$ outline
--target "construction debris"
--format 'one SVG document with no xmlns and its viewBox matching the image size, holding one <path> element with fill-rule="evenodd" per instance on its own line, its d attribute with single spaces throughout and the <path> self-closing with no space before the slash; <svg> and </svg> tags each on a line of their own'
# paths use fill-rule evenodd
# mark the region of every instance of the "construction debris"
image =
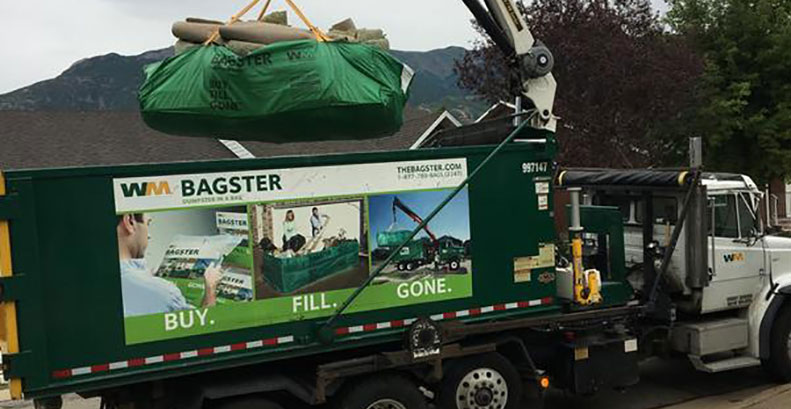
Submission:
<svg viewBox="0 0 791 409">
<path fill-rule="evenodd" d="M 224 44 L 237 54 L 241 56 L 245 56 L 259 48 L 278 42 L 299 40 L 316 38 L 314 34 L 309 30 L 292 27 L 288 25 L 288 15 L 286 11 L 277 11 L 264 15 L 261 20 L 245 21 L 240 21 L 230 24 L 208 19 L 191 17 L 173 24 L 172 33 L 177 38 L 176 49 L 176 56 L 211 39 L 214 44 Z M 344 41 L 369 45 L 386 50 L 390 50 L 390 44 L 383 30 L 362 28 L 358 29 L 351 18 L 347 18 L 331 27 L 326 35 L 333 41 Z"/>
<path fill-rule="evenodd" d="M 267 45 L 278 42 L 298 40 L 313 39 L 314 37 L 310 31 L 271 23 L 261 22 L 241 22 L 236 24 L 220 27 L 220 35 L 225 40 L 234 40 Z"/>
<path fill-rule="evenodd" d="M 218 24 L 191 22 L 183 21 L 185 22 L 178 22 L 174 23 L 171 30 L 174 36 L 183 41 L 199 44 L 207 41 L 222 25 Z"/>
<path fill-rule="evenodd" d="M 262 22 L 276 24 L 286 26 L 288 26 L 288 16 L 286 10 L 276 11 L 266 15 L 260 20 Z"/>
</svg>

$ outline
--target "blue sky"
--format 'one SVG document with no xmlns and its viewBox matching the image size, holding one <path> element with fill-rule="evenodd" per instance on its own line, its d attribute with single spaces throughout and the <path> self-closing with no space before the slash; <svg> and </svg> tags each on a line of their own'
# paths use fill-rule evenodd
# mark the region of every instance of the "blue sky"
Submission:
<svg viewBox="0 0 791 409">
<path fill-rule="evenodd" d="M 427 217 L 436 206 L 450 194 L 451 190 L 403 193 L 395 195 L 386 195 L 370 197 L 369 202 L 371 233 L 371 243 L 375 245 L 377 233 L 387 231 L 393 222 L 393 214 L 392 207 L 393 199 L 396 195 L 405 204 L 421 217 Z M 439 238 L 444 235 L 449 235 L 462 240 L 470 239 L 469 214 L 469 196 L 466 188 L 458 196 L 446 206 L 428 226 L 431 231 Z M 412 230 L 418 226 L 401 211 L 397 211 L 394 230 Z M 427 237 L 426 233 L 422 230 L 417 237 Z"/>
</svg>

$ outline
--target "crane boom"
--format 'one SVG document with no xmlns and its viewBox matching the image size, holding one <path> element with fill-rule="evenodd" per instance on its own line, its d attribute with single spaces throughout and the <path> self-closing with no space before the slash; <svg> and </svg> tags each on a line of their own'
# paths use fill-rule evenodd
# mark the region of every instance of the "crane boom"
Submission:
<svg viewBox="0 0 791 409">
<path fill-rule="evenodd" d="M 531 102 L 536 111 L 531 124 L 534 128 L 545 129 L 554 132 L 558 123 L 553 111 L 557 84 L 551 72 L 554 66 L 554 57 L 548 48 L 533 37 L 526 20 L 517 7 L 516 0 L 484 0 L 485 6 L 478 0 L 462 0 L 476 20 L 505 55 L 510 63 L 518 68 L 520 78 L 523 97 Z"/>
<path fill-rule="evenodd" d="M 406 205 L 396 197 L 395 197 L 393 201 L 393 205 L 394 219 L 395 215 L 396 209 L 400 210 L 416 223 L 419 225 L 423 223 L 423 219 Z M 426 224 L 423 229 L 428 235 L 431 239 L 433 244 L 437 245 L 438 241 L 436 236 L 430 230 Z"/>
</svg>

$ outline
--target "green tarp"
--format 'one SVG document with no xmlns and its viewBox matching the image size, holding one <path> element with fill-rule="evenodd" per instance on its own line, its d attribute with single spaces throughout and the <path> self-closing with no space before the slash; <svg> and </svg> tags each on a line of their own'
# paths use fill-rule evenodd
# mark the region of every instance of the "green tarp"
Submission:
<svg viewBox="0 0 791 409">
<path fill-rule="evenodd" d="M 217 45 L 193 48 L 179 55 L 146 67 L 146 79 L 140 90 L 139 98 L 143 119 L 151 127 L 162 132 L 177 135 L 284 143 L 333 139 L 366 139 L 384 136 L 397 131 L 403 123 L 403 112 L 413 71 L 384 51 L 368 45 L 343 42 L 318 42 L 314 40 L 300 40 L 272 44 L 241 57 L 226 47 Z"/>
<path fill-rule="evenodd" d="M 398 246 L 407 240 L 410 236 L 412 232 L 407 230 L 400 230 L 396 231 L 387 231 L 378 233 L 376 238 L 377 244 L 381 247 L 394 247 Z"/>
</svg>

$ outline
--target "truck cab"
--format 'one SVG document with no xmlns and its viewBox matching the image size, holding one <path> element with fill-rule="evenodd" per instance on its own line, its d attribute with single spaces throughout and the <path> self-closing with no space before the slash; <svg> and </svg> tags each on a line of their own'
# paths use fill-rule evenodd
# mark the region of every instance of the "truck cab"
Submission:
<svg viewBox="0 0 791 409">
<path fill-rule="evenodd" d="M 668 269 L 673 289 L 689 297 L 693 294 L 695 286 L 685 285 L 688 276 L 700 275 L 705 278 L 708 284 L 702 288 L 702 296 L 699 313 L 707 313 L 738 308 L 750 305 L 757 280 L 765 270 L 766 255 L 771 246 L 766 245 L 770 240 L 775 246 L 786 242 L 791 246 L 791 239 L 764 236 L 760 215 L 761 192 L 749 176 L 722 174 L 705 174 L 701 180 L 706 192 L 706 217 L 697 223 L 705 225 L 706 234 L 705 241 L 706 271 L 687 271 L 701 268 L 702 264 L 693 262 L 698 249 L 688 246 L 694 239 L 683 230 Z M 645 222 L 645 195 L 634 190 L 605 189 L 589 189 L 585 200 L 590 204 L 619 207 L 623 215 L 627 269 L 634 272 L 642 266 L 644 256 L 643 233 Z M 653 242 L 661 249 L 667 246 L 672 231 L 677 225 L 684 199 L 684 190 L 655 189 L 651 196 L 653 215 L 651 222 L 653 229 Z M 644 284 L 632 273 L 633 284 L 639 289 Z"/>
<path fill-rule="evenodd" d="M 787 323 L 777 321 L 783 311 L 791 309 L 785 294 L 791 294 L 791 238 L 769 234 L 761 219 L 762 192 L 749 176 L 723 173 L 702 173 L 695 179 L 689 170 L 567 170 L 559 179 L 560 185 L 582 187 L 586 205 L 616 207 L 620 210 L 624 227 L 625 261 L 630 282 L 638 294 L 648 294 L 666 252 L 671 252 L 658 290 L 672 301 L 672 327 L 668 338 L 670 348 L 688 355 L 695 366 L 702 371 L 717 372 L 765 363 L 774 374 L 791 375 L 788 357 L 791 346 L 786 333 Z M 680 229 L 675 244 L 671 240 L 676 229 Z M 689 209 L 682 212 L 686 202 Z"/>
</svg>

